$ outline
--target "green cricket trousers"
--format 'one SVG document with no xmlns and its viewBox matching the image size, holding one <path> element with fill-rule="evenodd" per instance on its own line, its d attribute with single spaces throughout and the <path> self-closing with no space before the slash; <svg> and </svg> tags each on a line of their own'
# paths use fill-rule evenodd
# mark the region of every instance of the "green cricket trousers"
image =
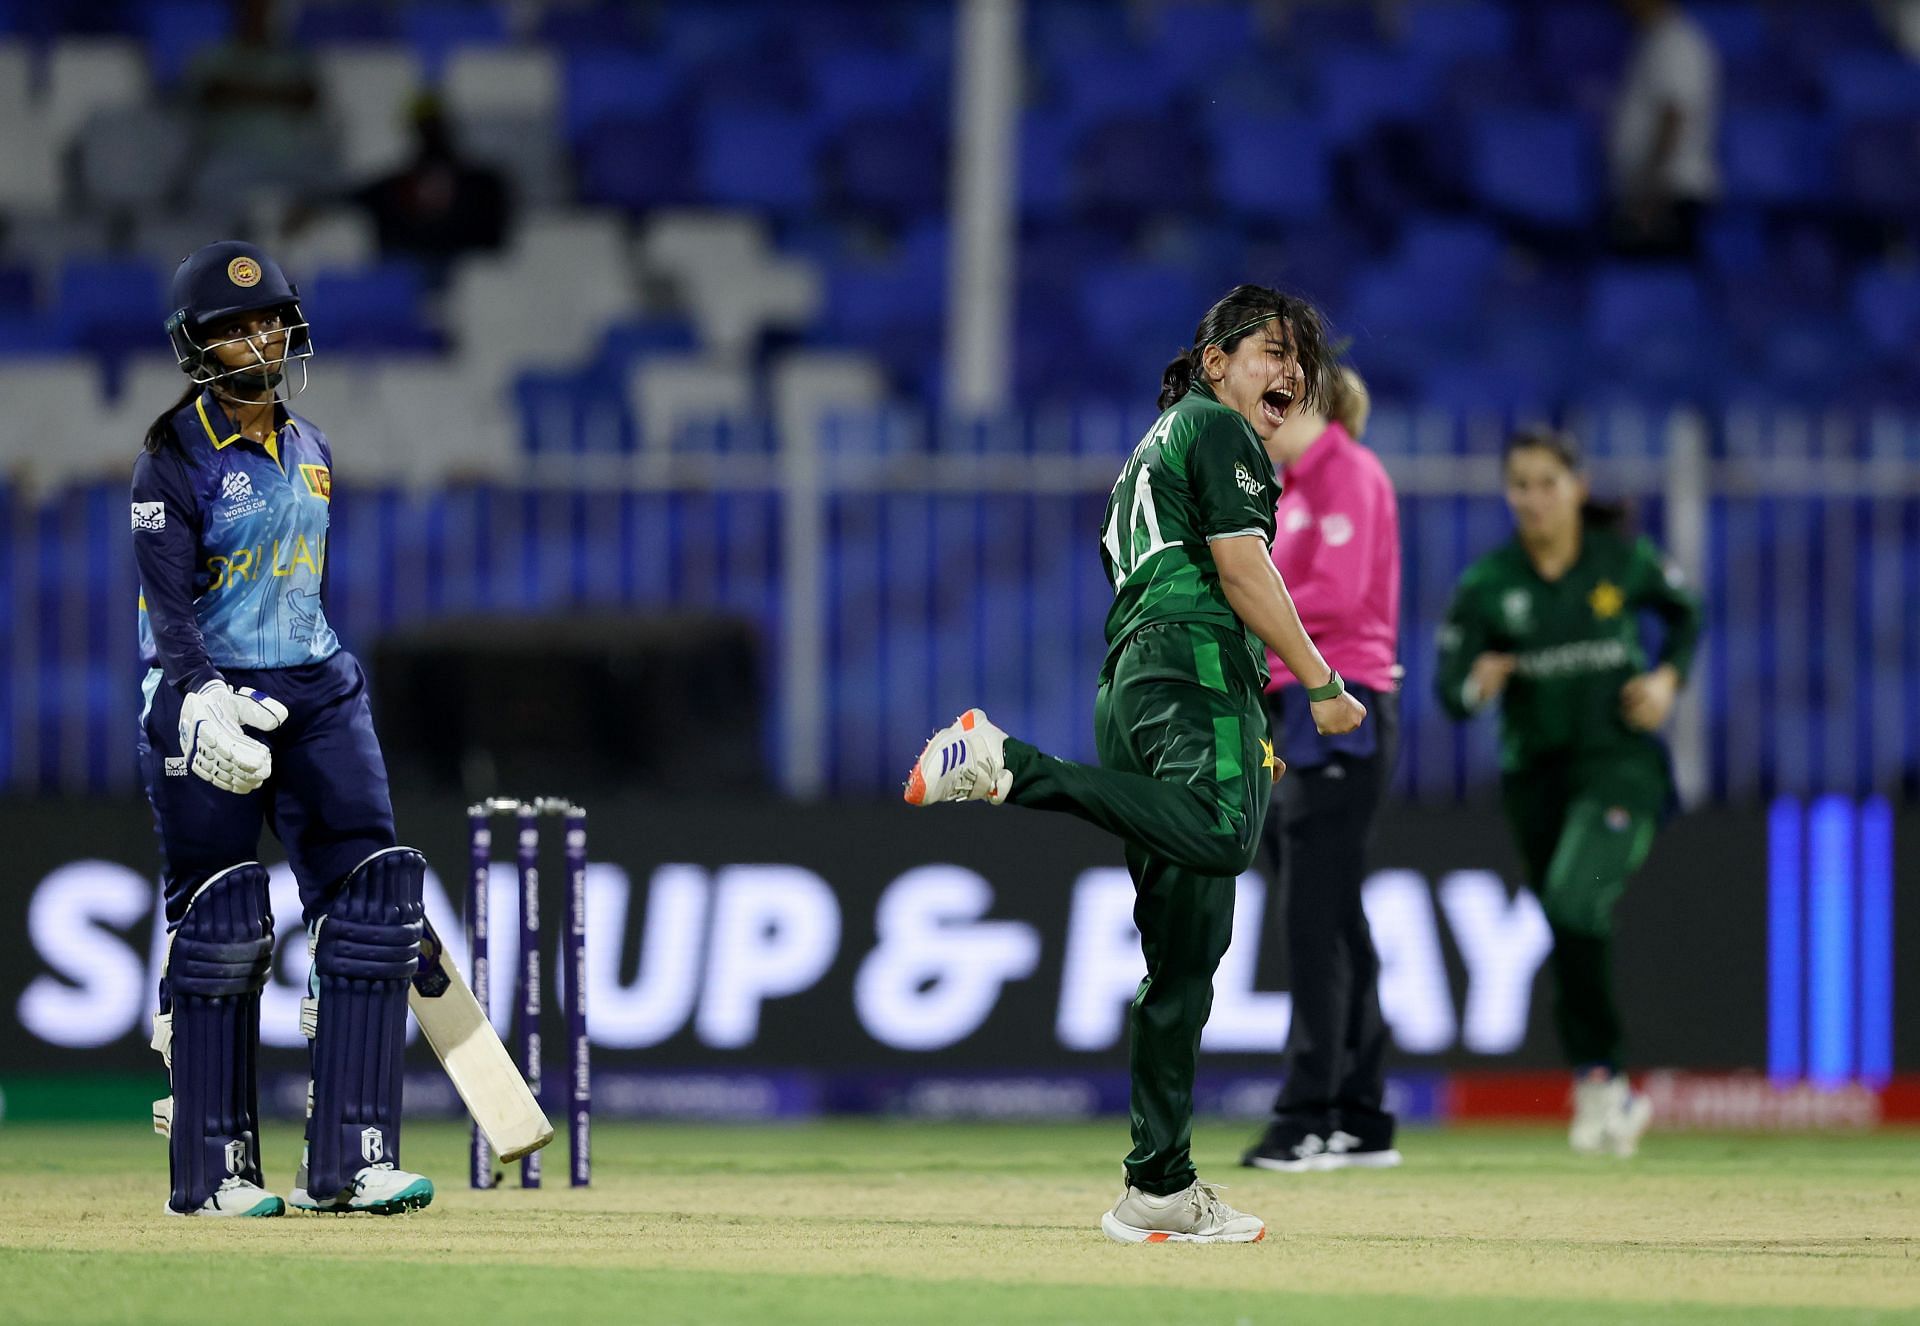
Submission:
<svg viewBox="0 0 1920 1326">
<path fill-rule="evenodd" d="M 1127 640 L 1103 677 L 1094 706 L 1099 768 L 1047 756 L 1016 740 L 1006 742 L 1006 763 L 1015 776 L 1009 800 L 1027 807 L 1071 813 L 1121 837 L 1136 892 L 1134 916 L 1148 969 L 1129 1012 L 1132 1150 L 1125 1163 L 1128 1182 L 1153 1195 L 1179 1192 L 1196 1178 L 1190 1151 L 1195 1070 L 1201 1034 L 1212 1003 L 1212 978 L 1230 940 L 1236 879 L 1255 859 L 1271 788 L 1270 754 L 1256 666 L 1239 634 L 1207 624 L 1178 622 L 1144 625 Z"/>
<path fill-rule="evenodd" d="M 1650 742 L 1636 747 L 1540 760 L 1503 777 L 1503 802 L 1531 887 L 1539 897 L 1553 934 L 1552 967 L 1556 989 L 1555 1022 L 1565 1055 L 1575 1070 L 1621 1067 L 1623 1033 L 1612 984 L 1613 911 L 1630 878 L 1645 861 L 1661 819 L 1673 797 L 1664 750 Z"/>
</svg>

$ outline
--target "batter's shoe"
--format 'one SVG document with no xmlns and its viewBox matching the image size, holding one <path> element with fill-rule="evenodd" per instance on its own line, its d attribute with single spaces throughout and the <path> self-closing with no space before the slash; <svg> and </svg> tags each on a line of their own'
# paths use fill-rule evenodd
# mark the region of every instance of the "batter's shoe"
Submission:
<svg viewBox="0 0 1920 1326">
<path fill-rule="evenodd" d="M 1252 1243 L 1264 1239 L 1264 1222 L 1258 1217 L 1237 1211 L 1220 1198 L 1215 1186 L 1196 1181 L 1181 1191 L 1167 1196 L 1148 1194 L 1130 1184 L 1114 1207 L 1102 1216 L 1101 1229 L 1110 1240 L 1126 1244 L 1177 1242 Z"/>
<path fill-rule="evenodd" d="M 1296 1124 L 1276 1122 L 1270 1124 L 1258 1143 L 1242 1155 L 1242 1166 L 1281 1172 L 1314 1172 L 1337 1167 L 1337 1158 L 1332 1154 L 1328 1139 Z"/>
<path fill-rule="evenodd" d="M 1337 1129 L 1327 1139 L 1328 1168 L 1387 1168 L 1399 1166 L 1403 1158 L 1390 1139 L 1368 1139 Z"/>
<path fill-rule="evenodd" d="M 904 799 L 912 806 L 926 806 L 940 802 L 982 800 L 994 805 L 1001 805 L 1011 788 L 1013 776 L 1005 767 L 1003 755 L 1006 733 L 993 724 L 979 708 L 967 710 L 952 724 L 934 734 L 923 749 L 904 787 Z"/>
<path fill-rule="evenodd" d="M 307 1192 L 307 1171 L 303 1163 L 290 1198 L 291 1204 L 298 1209 L 323 1213 L 392 1215 L 423 1208 L 433 1200 L 433 1183 L 424 1176 L 395 1168 L 389 1161 L 358 1170 L 349 1186 L 328 1200 L 317 1200 Z"/>
<path fill-rule="evenodd" d="M 204 1217 L 277 1217 L 284 1213 L 286 1205 L 282 1198 L 240 1177 L 229 1175 L 210 1197 L 195 1211 L 184 1213 L 174 1211 L 169 1204 L 164 1208 L 168 1214 Z"/>
<path fill-rule="evenodd" d="M 1574 1087 L 1574 1116 L 1569 1132 L 1569 1144 L 1576 1153 L 1586 1155 L 1610 1154 L 1624 1159 L 1635 1154 L 1639 1140 L 1651 1120 L 1651 1102 L 1644 1096 L 1633 1092 L 1626 1076 L 1598 1067 L 1577 1078 Z"/>
</svg>

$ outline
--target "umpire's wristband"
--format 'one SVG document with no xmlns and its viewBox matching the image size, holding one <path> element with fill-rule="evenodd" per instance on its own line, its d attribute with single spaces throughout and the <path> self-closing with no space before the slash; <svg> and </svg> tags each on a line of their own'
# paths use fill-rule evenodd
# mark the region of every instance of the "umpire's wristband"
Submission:
<svg viewBox="0 0 1920 1326">
<path fill-rule="evenodd" d="M 1346 687 L 1343 679 L 1337 671 L 1332 671 L 1329 682 L 1319 687 L 1310 687 L 1305 690 L 1308 700 L 1315 703 L 1336 698 L 1345 693 Z"/>
</svg>

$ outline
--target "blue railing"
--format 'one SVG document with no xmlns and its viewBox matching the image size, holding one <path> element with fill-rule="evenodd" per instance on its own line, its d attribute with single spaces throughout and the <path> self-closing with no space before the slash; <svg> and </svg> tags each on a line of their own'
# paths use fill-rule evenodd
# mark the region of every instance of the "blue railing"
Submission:
<svg viewBox="0 0 1920 1326">
<path fill-rule="evenodd" d="M 980 702 L 1007 726 L 1057 754 L 1092 759 L 1090 709 L 1109 595 L 1094 548 L 1107 486 L 1141 419 L 1118 409 L 938 434 L 897 416 L 836 422 L 815 438 L 815 464 L 797 466 L 739 438 L 620 459 L 589 475 L 574 456 L 538 461 L 524 484 L 456 484 L 424 490 L 356 488 L 344 445 L 330 550 L 330 614 L 347 644 L 366 655 L 382 633 L 451 616 L 557 614 L 579 609 L 710 610 L 752 621 L 766 643 L 769 769 L 791 791 L 887 795 L 931 725 Z M 1675 743 L 1694 796 L 1747 803 L 1782 793 L 1875 793 L 1920 801 L 1920 419 L 1731 414 L 1689 432 L 1685 419 L 1620 409 L 1573 419 L 1594 452 L 1597 486 L 1634 498 L 1640 526 L 1690 562 L 1708 601 L 1709 635 Z M 132 572 L 124 486 L 104 482 L 40 494 L 0 487 L 0 789 L 19 794 L 129 791 L 137 703 Z M 1430 701 L 1433 639 L 1461 567 L 1509 534 L 1493 460 L 1507 421 L 1381 410 L 1369 435 L 1402 489 L 1404 733 L 1398 792 L 1422 800 L 1454 801 L 1488 785 L 1495 769 L 1492 724 L 1453 724 Z"/>
</svg>

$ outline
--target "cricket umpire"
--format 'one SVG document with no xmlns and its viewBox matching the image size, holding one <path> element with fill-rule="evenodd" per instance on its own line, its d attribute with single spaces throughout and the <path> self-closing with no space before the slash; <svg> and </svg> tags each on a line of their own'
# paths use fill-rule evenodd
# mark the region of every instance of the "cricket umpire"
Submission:
<svg viewBox="0 0 1920 1326">
<path fill-rule="evenodd" d="M 1271 680 L 1266 694 L 1273 744 L 1286 765 L 1264 833 L 1266 854 L 1282 890 L 1292 995 L 1284 1080 L 1270 1125 L 1242 1159 L 1249 1166 L 1287 1171 L 1397 1165 L 1393 1118 L 1383 1103 L 1383 1059 L 1387 1035 L 1377 996 L 1378 962 L 1361 900 L 1368 836 L 1392 771 L 1397 737 L 1397 635 L 1400 601 L 1400 555 L 1396 495 L 1379 458 L 1360 443 L 1370 406 L 1365 385 L 1349 367 L 1336 371 L 1324 405 L 1290 415 L 1276 438 L 1283 480 L 1272 553 L 1309 633 L 1373 720 L 1343 735 L 1325 735 L 1313 724 L 1304 687 L 1277 658 L 1269 658 Z"/>
<path fill-rule="evenodd" d="M 153 1044 L 169 1065 L 171 1096 L 155 1103 L 154 1127 L 169 1139 L 172 1214 L 275 1217 L 286 1204 L 265 1188 L 259 1153 L 256 1072 L 261 991 L 269 977 L 274 945 L 267 870 L 256 858 L 263 821 L 285 845 L 300 891 L 314 965 L 300 1023 L 310 1043 L 311 1077 L 305 1151 L 291 1195 L 295 1206 L 324 1211 L 389 1213 L 426 1206 L 434 1191 L 428 1179 L 399 1168 L 401 1069 L 409 988 L 422 938 L 424 857 L 397 842 L 385 771 L 360 665 L 340 644 L 324 612 L 333 457 L 327 437 L 285 405 L 304 383 L 311 341 L 295 287 L 269 256 L 249 243 L 222 240 L 192 253 L 174 274 L 166 328 L 187 383 L 183 395 L 150 426 L 132 480 L 132 536 L 139 577 L 144 700 L 137 751 L 161 844 L 168 939 Z"/>
</svg>

